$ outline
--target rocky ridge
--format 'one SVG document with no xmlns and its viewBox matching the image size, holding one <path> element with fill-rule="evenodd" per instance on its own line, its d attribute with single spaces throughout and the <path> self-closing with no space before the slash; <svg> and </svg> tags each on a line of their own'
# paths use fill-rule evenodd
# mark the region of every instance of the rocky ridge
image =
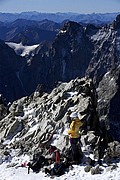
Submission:
<svg viewBox="0 0 120 180">
<path fill-rule="evenodd" d="M 95 109 L 95 99 L 93 95 L 95 93 L 92 88 L 93 86 L 92 81 L 88 79 L 78 79 L 73 80 L 68 83 L 62 83 L 57 87 L 49 94 L 45 93 L 42 95 L 39 91 L 35 91 L 33 95 L 29 97 L 25 97 L 21 99 L 16 101 L 10 106 L 8 115 L 0 121 L 0 131 L 1 145 L 5 147 L 5 149 L 7 144 L 11 147 L 17 148 L 21 150 L 21 146 L 23 147 L 23 151 L 29 152 L 32 151 L 39 146 L 41 148 L 52 143 L 57 145 L 61 150 L 65 149 L 69 143 L 68 136 L 65 132 L 69 125 L 67 121 L 67 116 L 72 112 L 76 111 L 80 113 L 84 114 L 87 120 L 85 129 L 94 130 L 92 131 L 97 132 L 97 116 L 92 119 Z"/>
<path fill-rule="evenodd" d="M 1 149 L 0 156 L 2 159 L 10 157 L 13 153 L 19 155 L 26 153 L 30 155 L 37 151 L 43 152 L 43 155 L 47 153 L 46 147 L 51 144 L 57 146 L 62 152 L 66 152 L 70 145 L 68 136 L 67 132 L 69 127 L 69 123 L 67 119 L 68 115 L 75 111 L 79 114 L 84 115 L 84 127 L 81 131 L 81 139 L 83 146 L 83 152 L 88 154 L 92 153 L 96 159 L 99 159 L 99 154 L 101 131 L 101 125 L 102 125 L 99 121 L 99 117 L 96 111 L 97 105 L 97 96 L 92 80 L 87 78 L 78 79 L 72 80 L 68 83 L 62 83 L 55 88 L 51 93 L 44 93 L 38 90 L 35 91 L 33 95 L 29 97 L 25 97 L 13 102 L 9 109 L 7 116 L 0 120 L 0 145 Z M 119 142 L 115 142 L 109 145 L 109 152 L 112 151 L 109 155 L 106 152 L 106 162 L 110 161 L 110 159 L 115 157 L 119 157 Z M 111 140 L 108 133 L 108 136 L 102 138 L 109 143 Z"/>
<path fill-rule="evenodd" d="M 3 41 L 0 40 L 0 93 L 4 95 L 4 99 L 5 97 L 7 100 L 7 102 L 12 101 L 13 101 L 18 98 L 20 98 L 24 95 L 26 95 L 26 93 L 24 87 L 22 86 L 22 82 L 19 77 L 19 74 L 23 66 L 27 63 L 25 59 L 19 56 L 17 56 L 13 49 L 12 49 L 6 45 Z"/>
</svg>

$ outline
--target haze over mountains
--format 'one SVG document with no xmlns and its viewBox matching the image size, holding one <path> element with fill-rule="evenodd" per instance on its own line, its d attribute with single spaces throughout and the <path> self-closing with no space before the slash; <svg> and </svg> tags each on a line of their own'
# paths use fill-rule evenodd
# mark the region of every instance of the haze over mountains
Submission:
<svg viewBox="0 0 120 180">
<path fill-rule="evenodd" d="M 25 19 L 30 20 L 41 21 L 45 19 L 47 19 L 55 22 L 60 23 L 65 20 L 68 19 L 72 21 L 84 23 L 97 23 L 95 24 L 109 23 L 114 20 L 119 13 L 120 12 L 114 13 L 108 13 L 100 14 L 102 13 L 85 14 L 71 13 L 59 13 L 61 12 L 55 13 L 41 13 L 33 11 L 34 12 L 30 12 L 14 13 L 0 13 L 0 21 L 5 22 L 11 22 L 16 20 L 17 19 Z"/>
</svg>

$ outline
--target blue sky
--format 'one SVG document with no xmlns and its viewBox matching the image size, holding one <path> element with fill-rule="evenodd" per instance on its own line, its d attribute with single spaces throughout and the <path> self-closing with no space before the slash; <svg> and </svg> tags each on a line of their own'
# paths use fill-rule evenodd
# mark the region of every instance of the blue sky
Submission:
<svg viewBox="0 0 120 180">
<path fill-rule="evenodd" d="M 68 12 L 87 13 L 94 13 L 92 12 L 98 13 L 102 13 L 109 12 L 107 13 L 114 12 L 120 12 L 120 0 L 0 0 L 0 12 L 22 12 L 29 11 L 48 12 Z"/>
</svg>

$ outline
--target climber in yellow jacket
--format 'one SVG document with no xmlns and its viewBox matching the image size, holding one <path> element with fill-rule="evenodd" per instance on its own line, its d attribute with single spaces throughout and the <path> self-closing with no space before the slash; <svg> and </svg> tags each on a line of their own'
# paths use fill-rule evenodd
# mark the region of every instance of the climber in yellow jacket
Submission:
<svg viewBox="0 0 120 180">
<path fill-rule="evenodd" d="M 71 124 L 70 123 L 70 128 L 68 132 L 68 133 L 71 139 L 72 138 L 79 138 L 80 136 L 80 132 L 79 131 L 81 126 L 82 128 L 83 123 L 84 122 L 80 121 L 81 120 L 77 117 L 78 118 L 73 118 Z"/>
<path fill-rule="evenodd" d="M 82 127 L 83 123 L 78 117 L 78 114 L 76 112 L 72 112 L 74 113 L 71 113 L 70 118 L 71 116 L 71 121 L 70 128 L 68 132 L 70 138 L 70 142 L 72 151 L 72 155 L 73 161 L 75 164 L 79 164 L 80 162 L 81 157 L 80 157 L 81 155 L 80 151 L 80 147 L 78 147 L 78 143 L 80 140 L 80 134 L 79 130 L 80 132 L 80 127 Z"/>
</svg>

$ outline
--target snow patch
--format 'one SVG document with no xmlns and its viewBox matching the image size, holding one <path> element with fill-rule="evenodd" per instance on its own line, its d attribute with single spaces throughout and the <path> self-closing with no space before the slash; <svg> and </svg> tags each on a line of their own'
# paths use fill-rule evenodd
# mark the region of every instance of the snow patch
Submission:
<svg viewBox="0 0 120 180">
<path fill-rule="evenodd" d="M 67 30 L 60 30 L 60 34 L 61 33 L 63 34 L 67 32 Z"/>
<path fill-rule="evenodd" d="M 0 166 L 0 180 L 24 180 L 22 179 L 29 180 L 50 180 L 51 178 L 44 173 L 43 172 L 35 173 L 34 174 L 32 170 L 30 170 L 30 174 L 27 173 L 27 167 L 21 167 L 21 164 L 26 163 L 29 161 L 29 156 L 25 155 L 18 158 L 19 157 L 14 157 L 10 163 L 6 162 L 2 163 Z M 90 172 L 86 173 L 84 170 L 85 165 L 84 167 L 81 163 L 81 165 L 73 165 L 73 169 L 68 172 L 67 172 L 63 175 L 59 177 L 54 177 L 54 180 L 88 180 L 86 179 L 93 180 L 119 180 L 120 178 L 120 163 L 117 163 L 118 166 L 117 169 L 110 171 L 107 172 L 106 170 L 106 166 L 101 166 L 102 172 L 101 174 L 91 175 L 91 173 Z M 12 167 L 13 166 L 9 166 L 13 164 L 16 164 Z"/>
<path fill-rule="evenodd" d="M 53 143 L 52 141 L 51 145 L 56 146 L 58 141 L 59 141 L 59 139 L 61 136 L 62 129 L 58 129 L 56 134 L 53 135 Z"/>
<path fill-rule="evenodd" d="M 39 126 L 37 123 L 36 125 L 35 125 L 29 129 L 28 133 L 33 132 L 37 130 Z"/>
<path fill-rule="evenodd" d="M 65 129 L 64 127 L 63 135 L 68 135 L 68 132 L 69 128 L 65 123 Z"/>
<path fill-rule="evenodd" d="M 36 114 L 34 109 L 24 108 L 24 116 L 35 117 Z"/>
<path fill-rule="evenodd" d="M 67 93 L 70 97 L 74 97 L 73 96 L 78 94 L 78 92 L 76 91 L 74 92 L 67 92 Z"/>
<path fill-rule="evenodd" d="M 30 52 L 31 53 L 32 53 L 33 54 L 31 54 L 33 56 L 35 55 L 33 53 L 32 52 L 39 46 L 39 44 L 31 46 L 23 46 L 22 43 L 16 43 L 10 42 L 6 42 L 7 45 L 13 49 L 15 50 L 13 51 L 17 52 L 15 53 L 23 57 L 27 55 L 30 55 Z"/>
</svg>

